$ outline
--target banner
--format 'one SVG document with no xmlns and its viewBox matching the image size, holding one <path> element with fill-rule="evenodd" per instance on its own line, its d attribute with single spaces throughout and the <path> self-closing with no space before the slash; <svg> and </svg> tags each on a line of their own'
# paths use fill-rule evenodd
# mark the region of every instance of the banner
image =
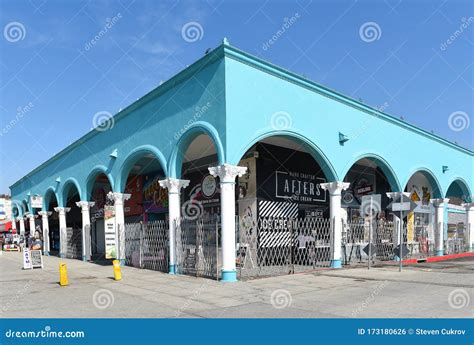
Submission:
<svg viewBox="0 0 474 345">
<path fill-rule="evenodd" d="M 104 208 L 104 222 L 105 244 L 105 255 L 106 259 L 115 259 L 117 254 L 116 243 L 116 230 L 115 215 L 115 211 L 114 206 L 106 205 Z"/>
</svg>

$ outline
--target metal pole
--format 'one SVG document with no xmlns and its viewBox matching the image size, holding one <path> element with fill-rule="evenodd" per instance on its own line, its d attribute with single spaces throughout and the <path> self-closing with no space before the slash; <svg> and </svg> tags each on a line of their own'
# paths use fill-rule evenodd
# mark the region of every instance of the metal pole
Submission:
<svg viewBox="0 0 474 345">
<path fill-rule="evenodd" d="M 402 248 L 403 234 L 402 236 L 403 228 L 403 212 L 404 211 L 400 210 L 400 230 L 399 235 L 400 241 L 399 239 L 400 245 L 399 243 L 400 248 L 399 253 L 399 272 L 403 271 L 402 270 L 402 259 L 403 257 Z M 401 203 L 403 198 L 403 193 L 400 193 L 401 196 L 400 201 Z"/>
<path fill-rule="evenodd" d="M 372 253 L 371 249 L 372 235 L 372 201 L 373 199 L 371 195 L 370 198 L 370 207 L 369 226 L 369 242 L 368 247 L 369 245 L 368 252 L 368 268 L 370 271 L 371 261 L 371 257 Z"/>
</svg>

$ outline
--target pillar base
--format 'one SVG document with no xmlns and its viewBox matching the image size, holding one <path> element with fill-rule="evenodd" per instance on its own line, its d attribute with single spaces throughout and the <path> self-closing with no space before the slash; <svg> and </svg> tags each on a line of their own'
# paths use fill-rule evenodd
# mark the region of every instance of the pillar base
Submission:
<svg viewBox="0 0 474 345">
<path fill-rule="evenodd" d="M 172 275 L 176 274 L 176 265 L 172 264 L 169 264 L 169 274 L 173 274 Z"/>
<path fill-rule="evenodd" d="M 474 247 L 469 247 L 468 250 L 468 252 L 474 252 Z"/>
<path fill-rule="evenodd" d="M 235 270 L 231 271 L 224 271 L 223 269 L 221 276 L 221 282 L 237 282 L 237 273 Z"/>
<path fill-rule="evenodd" d="M 88 261 L 85 255 L 84 257 L 83 255 L 82 260 L 82 261 L 87 262 Z"/>
<path fill-rule="evenodd" d="M 124 259 L 116 259 L 120 261 L 120 265 L 121 267 L 125 266 L 126 262 L 126 260 Z"/>
<path fill-rule="evenodd" d="M 435 256 L 443 256 L 444 254 L 444 250 L 437 250 L 435 254 Z"/>
<path fill-rule="evenodd" d="M 394 261 L 395 261 L 399 262 L 400 260 L 400 258 L 399 257 L 395 255 L 394 257 Z"/>
<path fill-rule="evenodd" d="M 42 254 L 45 256 L 50 256 L 49 251 L 48 253 L 47 251 Z"/>
<path fill-rule="evenodd" d="M 64 259 L 65 258 L 65 254 L 61 253 L 60 256 L 61 259 Z"/>
<path fill-rule="evenodd" d="M 337 259 L 335 260 L 331 260 L 331 265 L 330 263 L 331 268 L 342 268 L 342 265 L 341 260 Z"/>
</svg>

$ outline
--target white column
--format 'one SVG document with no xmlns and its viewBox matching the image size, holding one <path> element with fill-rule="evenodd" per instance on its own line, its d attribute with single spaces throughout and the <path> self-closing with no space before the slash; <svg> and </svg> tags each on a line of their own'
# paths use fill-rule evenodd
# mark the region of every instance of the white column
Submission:
<svg viewBox="0 0 474 345">
<path fill-rule="evenodd" d="M 19 227 L 20 235 L 23 236 L 25 235 L 25 229 L 24 218 L 19 216 L 20 217 L 17 217 L 18 222 L 19 220 Z"/>
<path fill-rule="evenodd" d="M 43 241 L 43 254 L 45 255 L 49 255 L 50 248 L 49 237 L 49 224 L 48 217 L 53 213 L 51 212 L 45 211 L 41 211 L 37 213 L 42 217 L 42 221 Z"/>
<path fill-rule="evenodd" d="M 169 203 L 168 207 L 169 211 L 169 274 L 176 274 L 176 247 L 175 237 L 176 231 L 176 222 L 180 220 L 181 214 L 180 192 L 181 188 L 186 188 L 189 184 L 190 180 L 183 180 L 171 178 L 167 178 L 159 181 L 160 187 L 168 189 L 168 195 Z"/>
<path fill-rule="evenodd" d="M 76 202 L 76 205 L 81 208 L 82 220 L 82 257 L 83 261 L 89 261 L 91 258 L 91 250 L 90 217 L 90 208 L 94 206 L 95 202 L 84 201 Z"/>
<path fill-rule="evenodd" d="M 332 235 L 331 262 L 331 268 L 342 268 L 342 263 L 341 259 L 342 257 L 341 253 L 342 247 L 342 219 L 341 198 L 341 194 L 343 190 L 348 189 L 351 184 L 347 182 L 335 181 L 334 182 L 322 183 L 321 188 L 329 192 L 330 216 L 333 231 Z"/>
<path fill-rule="evenodd" d="M 12 217 L 12 230 L 16 230 L 16 218 L 14 217 Z M 15 232 L 17 231 L 12 231 Z"/>
<path fill-rule="evenodd" d="M 121 261 L 121 265 L 125 263 L 125 230 L 124 202 L 130 198 L 131 194 L 120 193 L 111 193 L 113 197 L 114 203 L 115 216 L 116 232 L 116 241 L 117 255 L 117 259 Z"/>
<path fill-rule="evenodd" d="M 466 243 L 467 251 L 472 252 L 474 252 L 474 203 L 467 203 L 463 204 L 466 210 L 466 219 L 465 224 L 466 224 L 465 228 L 466 230 L 464 235 L 466 240 L 465 239 Z"/>
<path fill-rule="evenodd" d="M 70 211 L 70 207 L 57 207 L 53 209 L 59 214 L 60 241 L 60 257 L 63 258 L 66 256 L 67 248 L 67 232 L 66 213 Z"/>
<path fill-rule="evenodd" d="M 30 213 L 24 215 L 29 219 L 30 234 L 30 237 L 34 237 L 35 231 L 35 215 Z"/>
<path fill-rule="evenodd" d="M 221 232 L 222 254 L 222 273 L 221 280 L 224 282 L 233 282 L 237 281 L 236 260 L 235 216 L 235 190 L 236 176 L 241 177 L 247 171 L 246 167 L 235 166 L 227 164 L 208 168 L 211 175 L 220 179 L 221 199 Z"/>
<path fill-rule="evenodd" d="M 435 209 L 435 215 L 434 219 L 435 223 L 434 229 L 435 239 L 435 255 L 440 256 L 444 255 L 444 210 L 445 204 L 449 202 L 449 198 L 439 198 L 437 199 L 431 199 L 431 203 L 432 202 Z"/>
</svg>

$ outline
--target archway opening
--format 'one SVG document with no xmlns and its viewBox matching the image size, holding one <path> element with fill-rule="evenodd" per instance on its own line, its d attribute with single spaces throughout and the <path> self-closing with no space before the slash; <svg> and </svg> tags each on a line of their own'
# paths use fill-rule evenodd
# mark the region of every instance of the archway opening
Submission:
<svg viewBox="0 0 474 345">
<path fill-rule="evenodd" d="M 444 228 L 445 230 L 444 234 L 446 253 L 452 253 L 466 250 L 464 242 L 468 237 L 467 226 L 466 211 L 462 204 L 472 202 L 472 198 L 470 191 L 465 182 L 460 179 L 456 179 L 451 183 L 446 192 L 446 198 L 450 199 L 445 209 L 445 216 L 444 218 L 445 224 Z"/>
<path fill-rule="evenodd" d="M 55 210 L 56 207 L 58 207 L 58 201 L 55 193 L 50 189 L 45 196 L 45 210 L 52 213 L 48 215 L 49 235 L 49 244 L 50 254 L 55 255 L 59 255 L 60 247 L 60 239 L 59 218 L 59 214 Z"/>
<path fill-rule="evenodd" d="M 66 215 L 66 226 L 67 246 L 66 257 L 79 259 L 82 258 L 82 217 L 81 208 L 75 204 L 81 200 L 79 191 L 75 184 L 70 183 L 65 186 L 63 193 L 64 206 L 71 209 Z"/>
<path fill-rule="evenodd" d="M 102 173 L 98 173 L 90 182 L 91 186 L 90 187 L 89 201 L 94 202 L 94 206 L 91 207 L 90 211 L 91 233 L 91 248 L 92 260 L 103 259 L 105 255 L 106 248 L 105 247 L 105 220 L 107 212 L 109 212 L 109 208 L 113 208 L 112 200 L 107 196 L 112 190 L 111 184 L 106 174 Z"/>
<path fill-rule="evenodd" d="M 417 244 L 415 248 L 426 254 L 434 252 L 435 238 L 434 230 L 435 218 L 435 209 L 430 199 L 436 198 L 440 198 L 442 194 L 438 183 L 431 173 L 421 170 L 416 172 L 411 176 L 406 185 L 404 191 L 409 193 L 411 200 L 417 205 L 413 212 L 409 212 L 406 218 L 407 236 L 407 242 L 410 244 Z"/>
<path fill-rule="evenodd" d="M 165 172 L 158 159 L 152 152 L 143 152 L 134 155 L 129 162 L 128 167 L 123 173 L 123 178 L 125 182 L 124 192 L 131 195 L 129 200 L 125 201 L 124 205 L 125 221 L 128 223 L 136 223 L 141 221 L 145 223 L 157 220 L 165 220 L 168 216 L 168 208 L 167 193 L 166 189 L 160 187 L 159 180 L 165 179 Z"/>
<path fill-rule="evenodd" d="M 181 179 L 190 180 L 189 185 L 181 192 L 182 216 L 190 218 L 196 218 L 202 216 L 208 216 L 219 215 L 220 211 L 220 194 L 219 185 L 217 179 L 210 174 L 208 168 L 213 167 L 218 165 L 218 158 L 216 149 L 213 140 L 206 134 L 200 134 L 190 141 L 189 145 L 182 154 L 180 171 Z"/>
<path fill-rule="evenodd" d="M 342 192 L 342 206 L 345 213 L 344 218 L 353 223 L 361 222 L 367 216 L 361 208 L 364 198 L 373 194 L 373 210 L 377 210 L 377 219 L 391 219 L 392 217 L 387 208 L 390 202 L 386 194 L 388 192 L 398 191 L 396 184 L 396 179 L 391 172 L 391 169 L 382 162 L 375 158 L 368 157 L 360 159 L 351 166 L 344 178 L 344 182 L 350 182 L 349 188 Z"/>
</svg>

